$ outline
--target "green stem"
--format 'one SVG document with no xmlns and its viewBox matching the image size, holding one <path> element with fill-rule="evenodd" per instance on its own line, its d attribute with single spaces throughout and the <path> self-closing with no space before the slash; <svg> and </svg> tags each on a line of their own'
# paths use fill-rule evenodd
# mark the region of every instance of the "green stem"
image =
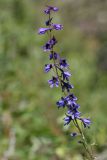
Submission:
<svg viewBox="0 0 107 160">
<path fill-rule="evenodd" d="M 80 127 L 78 123 L 77 119 L 75 119 L 75 123 L 73 123 L 77 125 L 76 126 L 80 134 L 82 139 L 82 143 L 87 153 L 87 158 L 90 160 L 94 160 L 95 159 L 89 149 L 88 146 L 86 139 L 83 132 Z"/>
</svg>

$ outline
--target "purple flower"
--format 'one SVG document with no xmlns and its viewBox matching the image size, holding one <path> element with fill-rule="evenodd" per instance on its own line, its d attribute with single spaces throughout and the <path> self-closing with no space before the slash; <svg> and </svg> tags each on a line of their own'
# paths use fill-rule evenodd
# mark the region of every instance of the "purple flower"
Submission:
<svg viewBox="0 0 107 160">
<path fill-rule="evenodd" d="M 59 63 L 61 68 L 67 68 L 69 66 L 67 62 L 66 63 L 66 59 L 60 59 L 60 63 Z"/>
<path fill-rule="evenodd" d="M 50 25 L 53 18 L 51 18 L 45 22 L 46 26 L 49 26 Z"/>
<path fill-rule="evenodd" d="M 50 51 L 57 42 L 56 38 L 53 36 L 53 38 L 48 41 L 43 47 L 43 49 L 46 53 L 46 51 Z"/>
<path fill-rule="evenodd" d="M 52 59 L 56 59 L 54 60 L 58 59 L 58 55 L 55 51 L 53 54 L 52 52 L 49 56 L 50 60 Z"/>
<path fill-rule="evenodd" d="M 48 41 L 43 47 L 43 49 L 45 52 L 50 51 L 52 47 Z"/>
<path fill-rule="evenodd" d="M 66 80 L 68 81 L 70 76 L 72 75 L 67 71 L 66 72 L 62 72 L 63 80 L 67 79 Z"/>
<path fill-rule="evenodd" d="M 84 128 L 89 127 L 91 123 L 91 120 L 88 118 L 80 118 L 80 119 L 82 122 L 84 126 Z"/>
<path fill-rule="evenodd" d="M 64 27 L 60 24 L 52 24 L 53 28 L 56 30 L 62 30 L 63 28 Z"/>
<path fill-rule="evenodd" d="M 76 109 L 80 108 L 80 105 L 73 101 L 72 106 L 72 107 Z"/>
<path fill-rule="evenodd" d="M 56 103 L 59 109 L 59 107 L 65 107 L 66 106 L 69 109 L 68 114 L 71 114 L 71 112 L 74 112 L 74 110 L 75 110 L 75 112 L 77 111 L 78 108 L 81 107 L 75 101 L 73 101 L 73 99 L 69 98 L 69 96 L 66 96 L 66 97 L 61 97 L 61 99 Z M 75 110 L 76 109 L 76 110 Z"/>
<path fill-rule="evenodd" d="M 71 116 L 73 120 L 75 119 L 79 119 L 80 118 L 80 114 L 82 114 L 75 108 L 72 110 L 68 110 L 67 113 Z"/>
<path fill-rule="evenodd" d="M 52 39 L 49 40 L 49 42 L 52 46 L 56 44 L 57 42 L 56 38 L 53 36 Z"/>
<path fill-rule="evenodd" d="M 45 72 L 49 72 L 53 66 L 52 64 L 45 64 Z"/>
<path fill-rule="evenodd" d="M 76 95 L 75 97 L 73 93 L 70 94 L 65 98 L 72 101 L 76 101 L 77 99 Z"/>
<path fill-rule="evenodd" d="M 61 98 L 57 103 L 56 103 L 59 109 L 59 107 L 64 107 L 65 107 L 65 106 L 67 103 L 66 99 L 62 97 Z"/>
<path fill-rule="evenodd" d="M 52 30 L 51 28 L 40 28 L 38 32 L 38 34 L 45 34 L 47 31 Z"/>
<path fill-rule="evenodd" d="M 45 14 L 50 14 L 50 10 L 51 11 L 57 12 L 59 9 L 57 7 L 47 6 L 47 9 L 44 10 Z"/>
<path fill-rule="evenodd" d="M 72 138 L 73 137 L 76 137 L 78 134 L 75 132 L 74 132 L 70 134 Z"/>
<path fill-rule="evenodd" d="M 74 88 L 74 86 L 67 82 L 67 83 L 63 81 L 62 82 L 62 91 L 64 91 L 66 89 L 69 93 L 70 89 Z"/>
<path fill-rule="evenodd" d="M 70 109 L 77 109 L 81 106 L 75 102 L 76 101 L 68 100 L 66 98 L 67 103 L 67 107 Z"/>
<path fill-rule="evenodd" d="M 71 121 L 72 120 L 71 116 L 66 115 L 66 117 L 64 119 L 65 122 L 64 125 L 68 125 Z"/>
<path fill-rule="evenodd" d="M 48 82 L 51 88 L 55 87 L 54 86 L 58 87 L 59 86 L 59 82 L 58 78 L 53 76 L 52 79 L 48 80 Z"/>
</svg>

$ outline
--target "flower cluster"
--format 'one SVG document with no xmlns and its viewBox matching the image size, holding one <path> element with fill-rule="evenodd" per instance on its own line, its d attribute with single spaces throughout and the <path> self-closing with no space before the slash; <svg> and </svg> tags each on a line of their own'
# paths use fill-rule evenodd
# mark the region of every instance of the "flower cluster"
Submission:
<svg viewBox="0 0 107 160">
<path fill-rule="evenodd" d="M 62 91 L 64 94 L 64 96 L 60 98 L 60 99 L 56 104 L 58 108 L 67 108 L 67 111 L 65 115 L 64 121 L 64 125 L 67 125 L 71 123 L 69 122 L 73 122 L 73 123 L 78 129 L 78 120 L 81 121 L 85 129 L 85 127 L 90 127 L 91 122 L 89 118 L 83 118 L 81 117 L 81 113 L 77 110 L 81 107 L 79 106 L 81 105 L 77 104 L 77 97 L 70 91 L 75 87 L 70 83 L 69 79 L 72 75 L 69 71 L 69 65 L 66 59 L 65 58 L 61 58 L 59 54 L 55 51 L 54 47 L 58 42 L 52 32 L 54 30 L 58 31 L 63 29 L 63 25 L 59 24 L 54 24 L 52 23 L 53 17 L 52 19 L 51 14 L 52 12 L 56 12 L 60 9 L 56 8 L 58 7 L 46 6 L 44 13 L 49 16 L 48 17 L 47 21 L 45 23 L 46 26 L 44 28 L 40 28 L 38 32 L 41 35 L 47 33 L 49 37 L 49 39 L 43 47 L 43 49 L 44 51 L 49 53 L 49 59 L 51 62 L 52 63 L 46 64 L 44 69 L 46 73 L 51 71 L 52 70 L 54 74 L 50 80 L 48 80 L 49 85 L 51 88 L 60 86 Z M 75 136 L 77 135 L 75 132 L 71 134 L 71 136 Z"/>
</svg>

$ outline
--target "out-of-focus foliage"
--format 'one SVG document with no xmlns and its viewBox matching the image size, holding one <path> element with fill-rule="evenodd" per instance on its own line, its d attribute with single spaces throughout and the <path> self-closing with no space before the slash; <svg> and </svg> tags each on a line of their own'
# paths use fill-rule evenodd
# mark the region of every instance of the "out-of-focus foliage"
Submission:
<svg viewBox="0 0 107 160">
<path fill-rule="evenodd" d="M 45 160 L 49 159 L 54 160 L 69 160 L 72 156 L 72 160 L 81 160 L 82 158 L 79 153 L 83 153 L 81 146 L 77 144 L 77 140 L 71 138 L 69 134 L 75 129 L 70 125 L 69 130 L 63 127 L 63 122 L 64 110 L 58 110 L 55 103 L 61 96 L 61 92 L 57 89 L 52 90 L 48 87 L 47 80 L 52 75 L 46 75 L 43 70 L 44 63 L 48 63 L 48 58 L 47 54 L 43 53 L 41 47 L 47 38 L 44 36 L 38 36 L 37 32 L 38 28 L 44 25 L 45 15 L 43 17 L 43 10 L 45 2 L 34 0 L 0 0 L 0 159 L 3 160 L 7 157 L 10 160 Z M 91 127 L 86 133 L 89 143 L 94 143 L 94 152 L 99 153 L 107 148 L 107 109 L 106 105 L 107 99 L 107 0 L 81 0 L 77 1 L 73 0 L 51 2 L 59 7 L 60 9 L 59 13 L 55 14 L 55 21 L 64 24 L 64 30 L 57 34 L 57 38 L 59 42 L 57 49 L 62 55 L 67 58 L 70 64 L 72 73 L 73 74 L 71 80 L 75 87 L 74 92 L 79 99 L 78 102 L 81 106 L 81 109 L 85 116 L 90 116 L 93 122 Z"/>
</svg>

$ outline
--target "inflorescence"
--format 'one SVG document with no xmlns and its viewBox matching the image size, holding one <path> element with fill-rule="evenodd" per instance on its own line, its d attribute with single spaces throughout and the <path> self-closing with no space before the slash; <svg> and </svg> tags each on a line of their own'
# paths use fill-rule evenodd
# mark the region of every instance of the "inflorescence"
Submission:
<svg viewBox="0 0 107 160">
<path fill-rule="evenodd" d="M 69 80 L 72 75 L 69 71 L 69 65 L 66 59 L 61 57 L 55 50 L 54 47 L 58 42 L 53 33 L 54 30 L 59 31 L 63 29 L 63 25 L 59 24 L 55 24 L 52 22 L 53 18 L 54 17 L 51 17 L 52 12 L 56 12 L 60 9 L 56 8 L 58 7 L 46 6 L 46 8 L 44 11 L 44 12 L 48 17 L 47 21 L 45 23 L 46 27 L 42 28 L 39 29 L 38 34 L 42 35 L 47 33 L 49 37 L 49 39 L 43 47 L 43 51 L 49 53 L 49 58 L 50 62 L 49 64 L 45 64 L 44 70 L 46 73 L 52 71 L 53 71 L 52 79 L 48 80 L 49 85 L 51 88 L 56 87 L 61 87 L 61 89 L 64 94 L 64 96 L 59 99 L 56 103 L 57 107 L 60 108 L 65 108 L 66 106 L 67 111 L 65 115 L 64 121 L 64 125 L 67 125 L 71 123 L 71 122 L 76 126 L 84 141 L 84 136 L 79 125 L 78 121 L 79 121 L 83 124 L 84 128 L 88 127 L 89 128 L 91 123 L 90 118 L 83 118 L 78 110 L 80 107 L 79 103 L 78 105 L 77 102 L 77 98 L 71 91 L 74 87 L 70 82 L 70 80 Z M 70 134 L 74 137 L 78 135 L 79 134 L 75 132 Z M 82 142 L 85 146 L 86 151 L 87 149 L 86 142 Z"/>
</svg>

